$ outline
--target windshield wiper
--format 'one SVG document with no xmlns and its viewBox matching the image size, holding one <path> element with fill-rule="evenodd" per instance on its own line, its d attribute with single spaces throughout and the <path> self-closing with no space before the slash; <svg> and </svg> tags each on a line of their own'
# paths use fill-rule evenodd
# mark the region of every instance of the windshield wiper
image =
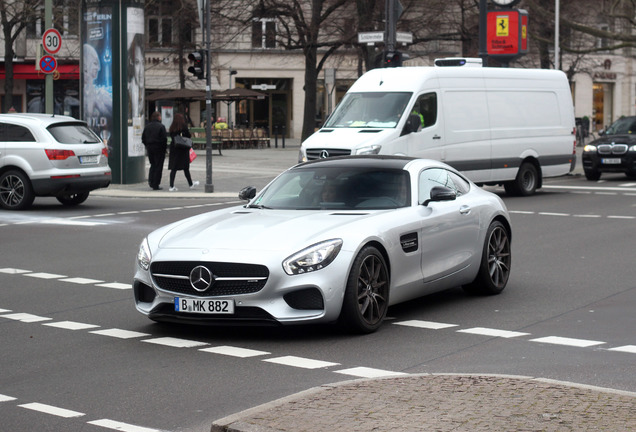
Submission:
<svg viewBox="0 0 636 432">
<path fill-rule="evenodd" d="M 265 209 L 271 209 L 273 208 L 264 205 L 256 204 L 252 204 L 247 206 L 247 208 Z"/>
</svg>

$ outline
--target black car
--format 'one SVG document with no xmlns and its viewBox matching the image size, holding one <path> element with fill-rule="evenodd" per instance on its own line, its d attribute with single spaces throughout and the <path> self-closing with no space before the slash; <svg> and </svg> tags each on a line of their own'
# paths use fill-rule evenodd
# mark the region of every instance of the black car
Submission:
<svg viewBox="0 0 636 432">
<path fill-rule="evenodd" d="M 603 132 L 601 137 L 593 141 L 584 147 L 582 158 L 584 171 L 585 175 L 588 180 L 596 181 L 600 178 L 602 173 L 624 173 L 630 178 L 636 178 L 636 116 L 630 116 L 628 117 L 622 117 Z"/>
</svg>

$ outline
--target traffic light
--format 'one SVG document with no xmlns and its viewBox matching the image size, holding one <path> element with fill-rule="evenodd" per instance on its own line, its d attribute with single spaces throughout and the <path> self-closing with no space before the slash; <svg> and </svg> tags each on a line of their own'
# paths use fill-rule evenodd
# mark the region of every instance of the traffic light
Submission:
<svg viewBox="0 0 636 432">
<path fill-rule="evenodd" d="M 188 55 L 188 59 L 194 64 L 188 68 L 188 71 L 197 77 L 197 79 L 205 79 L 205 54 L 206 54 L 204 50 L 200 50 L 192 52 Z"/>
<path fill-rule="evenodd" d="M 384 67 L 398 67 L 402 66 L 403 56 L 402 52 L 397 51 L 395 52 L 387 52 L 385 55 L 384 63 Z"/>
</svg>

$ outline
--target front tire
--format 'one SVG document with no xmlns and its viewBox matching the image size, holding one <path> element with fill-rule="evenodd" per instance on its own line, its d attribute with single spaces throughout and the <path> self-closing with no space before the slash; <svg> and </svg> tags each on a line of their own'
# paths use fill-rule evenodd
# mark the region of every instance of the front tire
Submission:
<svg viewBox="0 0 636 432">
<path fill-rule="evenodd" d="M 348 278 L 341 313 L 341 320 L 346 327 L 357 333 L 370 333 L 376 331 L 381 325 L 386 315 L 388 308 L 390 281 L 388 269 L 385 259 L 377 248 L 370 246 L 363 248 L 354 261 L 351 272 Z"/>
<path fill-rule="evenodd" d="M 539 177 L 538 170 L 534 164 L 526 162 L 520 166 L 515 180 L 504 183 L 504 186 L 506 193 L 512 196 L 529 196 L 534 194 L 539 184 Z"/>
<path fill-rule="evenodd" d="M 587 180 L 592 181 L 597 181 L 599 180 L 601 176 L 601 172 L 598 170 L 591 169 L 589 170 L 584 170 L 584 173 Z"/>
<path fill-rule="evenodd" d="M 55 198 L 62 204 L 68 206 L 73 206 L 78 205 L 86 201 L 89 196 L 89 192 L 79 192 L 81 193 L 76 193 L 60 195 Z"/>
<path fill-rule="evenodd" d="M 467 285 L 463 286 L 463 289 L 470 294 L 485 295 L 492 295 L 501 293 L 505 287 L 509 278 L 511 266 L 511 253 L 510 236 L 508 231 L 502 223 L 498 221 L 493 221 L 488 229 L 483 249 L 479 271 L 474 281 Z"/>
<path fill-rule="evenodd" d="M 35 197 L 32 186 L 27 176 L 20 171 L 14 170 L 10 170 L 0 176 L 0 204 L 4 209 L 11 210 L 21 210 L 26 209 L 31 206 Z"/>
</svg>

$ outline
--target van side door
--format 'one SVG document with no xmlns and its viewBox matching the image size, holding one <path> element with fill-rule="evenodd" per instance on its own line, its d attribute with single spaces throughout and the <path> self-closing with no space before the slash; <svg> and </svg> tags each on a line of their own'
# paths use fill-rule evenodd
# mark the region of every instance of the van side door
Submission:
<svg viewBox="0 0 636 432">
<path fill-rule="evenodd" d="M 407 140 L 407 154 L 414 157 L 441 160 L 443 147 L 444 143 L 442 118 L 439 114 L 438 103 L 438 95 L 436 91 L 429 91 L 418 96 L 413 106 L 408 112 L 409 115 L 415 115 L 420 118 L 421 128 L 417 131 L 403 136 L 402 138 Z"/>
</svg>

